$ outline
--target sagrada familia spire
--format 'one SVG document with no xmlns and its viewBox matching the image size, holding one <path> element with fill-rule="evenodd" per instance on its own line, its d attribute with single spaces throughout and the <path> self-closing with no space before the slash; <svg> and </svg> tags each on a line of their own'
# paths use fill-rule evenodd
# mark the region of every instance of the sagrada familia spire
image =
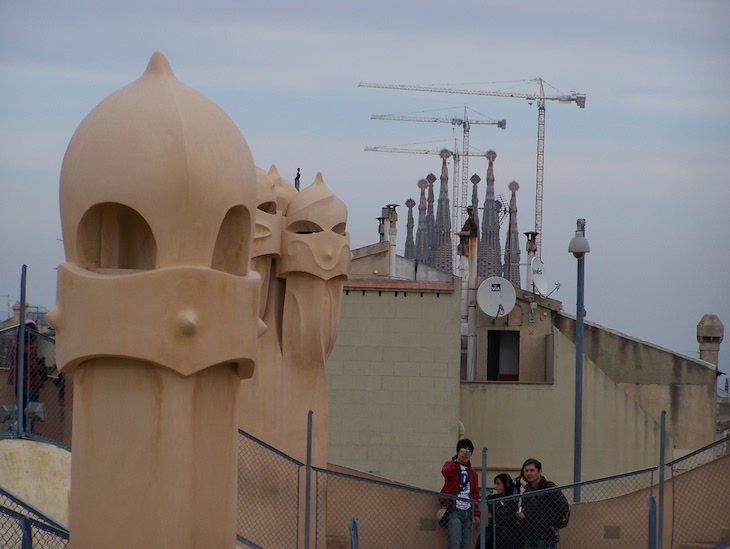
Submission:
<svg viewBox="0 0 730 549">
<path fill-rule="evenodd" d="M 421 257 L 421 261 L 429 265 L 434 265 L 434 253 L 436 241 L 435 228 L 434 203 L 434 182 L 436 181 L 436 177 L 433 173 L 429 173 L 426 179 L 428 186 L 427 206 L 426 217 L 426 229 L 428 250 L 427 255 Z"/>
<path fill-rule="evenodd" d="M 501 208 L 501 203 L 495 199 L 494 161 L 498 155 L 491 149 L 486 155 L 488 161 L 487 178 L 487 186 L 484 207 L 484 217 L 478 251 L 478 276 L 484 277 L 501 276 L 503 271 L 501 259 L 500 231 L 499 212 Z"/>
<path fill-rule="evenodd" d="M 410 259 L 414 258 L 415 249 L 413 232 L 414 224 L 413 208 L 415 207 L 416 203 L 411 197 L 405 203 L 408 209 L 407 224 L 407 233 L 405 247 L 405 257 Z"/>
<path fill-rule="evenodd" d="M 415 259 L 416 261 L 428 263 L 429 253 L 429 245 L 427 225 L 427 201 L 425 192 L 428 187 L 428 181 L 425 179 L 420 179 L 417 184 L 420 191 L 420 197 L 418 209 L 418 226 L 416 235 L 414 255 L 411 259 Z"/>
<path fill-rule="evenodd" d="M 509 230 L 505 252 L 504 277 L 511 282 L 516 288 L 520 288 L 520 272 L 519 268 L 520 262 L 519 231 L 517 225 L 517 216 L 516 193 L 519 188 L 519 184 L 513 180 L 508 187 L 511 192 L 509 208 Z"/>
<path fill-rule="evenodd" d="M 519 231 L 517 225 L 517 211 L 516 192 L 520 185 L 514 181 L 507 186 L 511 192 L 509 207 L 509 226 L 503 261 L 500 239 L 500 217 L 503 207 L 502 201 L 496 199 L 494 165 L 498 154 L 491 150 L 486 153 L 488 164 L 486 179 L 486 191 L 480 228 L 478 184 L 482 181 L 478 174 L 471 176 L 472 190 L 470 207 L 472 212 L 471 222 L 480 232 L 478 247 L 477 276 L 482 279 L 494 276 L 503 276 L 512 282 L 516 287 L 520 287 L 520 258 Z M 419 180 L 420 198 L 418 206 L 418 219 L 414 245 L 413 232 L 414 223 L 413 212 L 416 202 L 410 198 L 406 203 L 409 209 L 405 256 L 446 272 L 453 272 L 453 252 L 451 220 L 449 216 L 450 204 L 448 193 L 448 170 L 447 161 L 452 154 L 444 148 L 439 154 L 442 160 L 442 165 L 436 214 L 434 217 L 434 183 L 437 177 L 431 173 L 424 179 Z"/>
<path fill-rule="evenodd" d="M 452 247 L 452 236 L 448 190 L 448 172 L 447 159 L 451 157 L 451 153 L 447 149 L 442 149 L 439 154 L 442 160 L 442 166 L 440 180 L 440 187 L 435 228 L 435 245 L 433 248 L 433 266 L 445 272 L 453 272 Z"/>
<path fill-rule="evenodd" d="M 478 232 L 479 223 L 478 206 L 479 202 L 478 195 L 478 183 L 482 180 L 475 172 L 470 179 L 472 183 L 472 194 L 471 205 L 472 209 L 471 222 Z"/>
</svg>

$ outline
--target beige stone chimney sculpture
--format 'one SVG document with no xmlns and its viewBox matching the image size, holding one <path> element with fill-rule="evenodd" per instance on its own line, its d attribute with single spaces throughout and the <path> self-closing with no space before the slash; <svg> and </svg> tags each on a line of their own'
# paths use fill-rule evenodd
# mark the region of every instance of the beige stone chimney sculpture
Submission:
<svg viewBox="0 0 730 549">
<path fill-rule="evenodd" d="M 699 358 L 714 365 L 716 369 L 719 363 L 719 349 L 724 337 L 724 325 L 716 314 L 705 314 L 700 321 L 697 326 L 696 332 L 699 345 Z"/>
<path fill-rule="evenodd" d="M 242 429 L 302 463 L 306 462 L 308 417 L 312 410 L 312 465 L 327 468 L 328 418 L 328 400 L 325 361 L 334 346 L 338 325 L 343 285 L 351 264 L 350 237 L 346 231 L 347 209 L 325 184 L 320 173 L 311 185 L 300 192 L 272 166 L 268 173 L 257 167 L 258 193 L 252 267 L 260 274 L 262 281 L 259 310 L 261 333 L 258 342 L 258 365 L 252 379 L 242 381 L 239 420 Z M 249 465 L 247 470 L 239 470 L 238 480 L 242 492 L 251 493 L 250 483 L 256 483 L 268 487 L 254 500 L 239 500 L 239 512 L 242 517 L 278 516 L 282 506 L 291 502 L 291 493 L 305 493 L 304 474 L 298 482 L 262 460 Z M 301 546 L 305 535 L 303 522 L 284 524 L 282 516 L 277 523 L 282 546 Z M 251 519 L 245 526 L 246 530 L 264 537 L 271 525 Z M 322 480 L 318 480 L 318 498 L 311 503 L 324 510 L 326 503 Z M 300 497 L 300 514 L 304 513 L 306 498 Z M 324 529 L 321 517 L 317 526 Z"/>
<path fill-rule="evenodd" d="M 257 359 L 258 312 L 260 275 L 249 269 L 257 204 L 256 171 L 247 143 L 231 119 L 213 102 L 176 79 L 164 55 L 155 53 L 142 77 L 106 98 L 81 122 L 68 147 L 61 172 L 60 203 L 66 262 L 59 267 L 57 306 L 48 317 L 57 330 L 57 365 L 74 373 L 73 452 L 70 512 L 71 546 L 75 549 L 150 547 L 183 549 L 233 547 L 235 543 L 236 481 L 236 444 L 240 379 L 252 377 Z"/>
<path fill-rule="evenodd" d="M 260 317 L 265 329 L 259 340 L 259 366 L 252 380 L 241 383 L 240 424 L 243 429 L 301 462 L 306 460 L 308 411 L 313 410 L 312 464 L 323 468 L 327 466 L 328 404 L 325 362 L 334 345 L 338 327 L 342 289 L 351 264 L 350 237 L 346 230 L 347 208 L 325 184 L 321 174 L 317 174 L 314 182 L 299 193 L 272 165 L 268 174 L 258 167 L 257 172 L 259 191 L 252 265 L 262 278 Z"/>
<path fill-rule="evenodd" d="M 346 230 L 347 208 L 325 184 L 319 172 L 314 182 L 290 201 L 284 220 L 281 261 L 278 265 L 277 276 L 286 280 L 282 321 L 283 365 L 282 393 L 287 402 L 287 420 L 284 425 L 285 439 L 298 448 L 306 448 L 306 421 L 308 409 L 313 411 L 313 434 L 312 461 L 315 466 L 327 467 L 328 398 L 325 362 L 335 344 L 338 327 L 343 286 L 351 264 L 350 237 Z"/>
</svg>

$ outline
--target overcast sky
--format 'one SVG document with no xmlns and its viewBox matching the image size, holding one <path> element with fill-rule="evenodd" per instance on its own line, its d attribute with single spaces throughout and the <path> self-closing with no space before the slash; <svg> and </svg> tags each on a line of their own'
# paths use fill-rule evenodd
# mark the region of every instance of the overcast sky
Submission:
<svg viewBox="0 0 730 549">
<path fill-rule="evenodd" d="M 471 127 L 472 154 L 495 150 L 496 191 L 506 195 L 509 181 L 518 181 L 519 231 L 534 230 L 537 108 L 525 100 L 358 88 L 358 82 L 398 83 L 534 93 L 538 89 L 531 79 L 543 77 L 549 93 L 586 93 L 587 107 L 547 102 L 542 256 L 550 287 L 561 285 L 551 297 L 561 300 L 566 311 L 575 314 L 576 260 L 566 251 L 578 217 L 586 218 L 591 251 L 586 260 L 586 319 L 696 358 L 696 325 L 705 313 L 717 314 L 730 329 L 729 271 L 730 139 L 730 3 L 725 0 L 652 0 L 599 3 L 569 0 L 558 3 L 529 0 L 514 2 L 406 0 L 322 1 L 98 2 L 0 1 L 0 316 L 6 317 L 5 302 L 18 300 L 21 266 L 28 264 L 28 299 L 34 306 L 54 307 L 56 266 L 64 261 L 58 206 L 58 181 L 65 148 L 82 118 L 109 94 L 139 77 L 156 49 L 164 52 L 178 78 L 210 97 L 228 113 L 246 137 L 257 165 L 267 169 L 273 162 L 289 180 L 300 167 L 304 186 L 321 170 L 328 186 L 348 204 L 353 249 L 375 242 L 381 206 L 418 198 L 417 180 L 441 168 L 437 156 L 364 152 L 368 145 L 406 145 L 416 148 L 452 148 L 461 131 L 448 125 L 369 120 L 372 113 L 454 117 L 469 106 L 472 118 L 508 121 L 505 132 L 490 124 Z M 486 159 L 470 157 L 470 172 L 486 177 Z M 406 209 L 402 206 L 398 250 L 404 252 Z M 721 369 L 730 372 L 728 341 L 720 352 Z"/>
</svg>

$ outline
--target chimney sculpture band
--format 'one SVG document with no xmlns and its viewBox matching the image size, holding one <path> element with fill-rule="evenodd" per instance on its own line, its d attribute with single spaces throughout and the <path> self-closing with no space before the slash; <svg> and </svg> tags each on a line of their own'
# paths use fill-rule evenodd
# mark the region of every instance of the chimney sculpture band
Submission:
<svg viewBox="0 0 730 549">
<path fill-rule="evenodd" d="M 257 203 L 256 170 L 247 142 L 230 118 L 213 102 L 176 79 L 165 57 L 157 52 L 140 78 L 106 98 L 81 122 L 68 147 L 61 172 L 60 203 L 66 262 L 59 267 L 57 305 L 48 318 L 57 330 L 57 361 L 60 368 L 74 374 L 73 448 L 70 505 L 71 542 L 75 548 L 121 547 L 231 547 L 235 544 L 237 427 L 240 380 L 252 377 L 257 360 L 258 314 L 260 275 L 250 268 Z"/>
</svg>

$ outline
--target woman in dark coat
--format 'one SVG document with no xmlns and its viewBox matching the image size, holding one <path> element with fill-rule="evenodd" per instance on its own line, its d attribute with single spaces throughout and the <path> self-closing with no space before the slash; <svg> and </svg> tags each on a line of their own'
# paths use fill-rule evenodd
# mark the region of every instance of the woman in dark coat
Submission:
<svg viewBox="0 0 730 549">
<path fill-rule="evenodd" d="M 497 475 L 494 479 L 494 489 L 491 495 L 487 496 L 487 510 L 489 518 L 489 524 L 486 530 L 486 548 L 490 549 L 494 547 L 501 549 L 517 549 L 522 547 L 524 543 L 520 531 L 520 526 L 516 517 L 518 502 L 517 498 L 500 502 L 500 498 L 513 495 L 515 488 L 514 482 L 510 476 L 504 473 Z M 480 549 L 480 540 L 477 540 L 476 549 Z"/>
</svg>

